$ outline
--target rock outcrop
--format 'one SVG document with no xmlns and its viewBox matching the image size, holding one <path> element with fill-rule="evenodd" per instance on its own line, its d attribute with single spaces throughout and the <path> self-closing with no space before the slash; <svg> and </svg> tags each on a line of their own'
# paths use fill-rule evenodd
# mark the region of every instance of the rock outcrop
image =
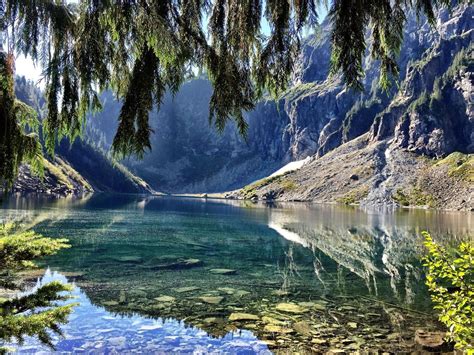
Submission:
<svg viewBox="0 0 474 355">
<path fill-rule="evenodd" d="M 82 176 L 65 161 L 58 157 L 50 161 L 45 158 L 43 162 L 44 168 L 44 176 L 41 177 L 32 173 L 28 165 L 24 165 L 20 166 L 17 178 L 12 189 L 12 193 L 21 193 L 25 194 L 32 193 L 46 194 L 58 197 L 62 197 L 70 195 L 81 195 L 93 192 L 94 190 L 87 180 Z"/>
<path fill-rule="evenodd" d="M 166 97 L 160 111 L 152 113 L 152 123 L 155 134 L 152 138 L 152 151 L 142 160 L 125 162 L 134 172 L 149 182 L 154 188 L 171 192 L 213 192 L 234 189 L 266 176 L 288 162 L 311 156 L 318 159 L 344 144 L 365 135 L 369 143 L 393 140 L 386 147 L 398 148 L 438 159 L 454 152 L 472 153 L 474 144 L 472 99 L 472 66 L 473 8 L 465 5 L 456 7 L 450 12 L 444 10 L 439 12 L 436 27 L 430 26 L 425 19 L 409 14 L 403 43 L 399 57 L 400 76 L 387 93 L 378 88 L 379 63 L 375 62 L 367 55 L 365 65 L 364 93 L 347 90 L 339 76 L 329 77 L 330 43 L 328 22 L 324 23 L 319 31 L 306 40 L 295 71 L 291 87 L 276 100 L 264 100 L 246 115 L 249 124 L 248 139 L 244 142 L 231 123 L 221 135 L 207 123 L 209 100 L 212 88 L 204 78 L 187 82 L 176 95 Z M 90 132 L 95 132 L 95 140 L 102 140 L 106 148 L 110 147 L 112 137 L 108 134 L 116 127 L 115 115 L 121 107 L 106 93 L 106 105 L 100 119 L 91 119 Z"/>
<path fill-rule="evenodd" d="M 304 93 L 287 105 L 293 106 L 291 122 L 306 122 L 291 128 L 295 133 L 288 154 L 294 158 L 310 154 L 314 156 L 314 161 L 297 172 L 289 174 L 278 181 L 261 181 L 229 196 L 240 198 L 251 197 L 261 200 L 271 195 L 272 199 L 322 201 L 326 202 L 361 203 L 368 205 L 419 206 L 474 210 L 474 122 L 473 107 L 474 49 L 473 8 L 465 6 L 457 6 L 450 15 L 447 11 L 440 11 L 436 29 L 430 29 L 425 23 L 416 34 L 411 19 L 405 36 L 407 40 L 402 49 L 400 64 L 402 71 L 399 89 L 385 94 L 373 89 L 370 95 L 364 93 L 357 99 L 352 94 L 340 89 L 335 78 L 330 84 L 327 78 L 324 91 L 319 84 L 304 84 Z M 375 76 L 376 70 L 369 63 L 367 67 L 367 79 Z M 316 112 L 312 125 L 307 125 L 306 120 L 310 112 Z M 282 180 L 292 180 L 293 189 L 284 189 Z"/>
</svg>

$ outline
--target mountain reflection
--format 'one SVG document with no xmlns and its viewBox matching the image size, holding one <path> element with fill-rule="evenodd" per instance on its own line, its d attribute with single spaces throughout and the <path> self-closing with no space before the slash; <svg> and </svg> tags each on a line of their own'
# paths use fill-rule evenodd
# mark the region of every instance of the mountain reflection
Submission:
<svg viewBox="0 0 474 355">
<path fill-rule="evenodd" d="M 278 208 L 269 209 L 268 226 L 284 238 L 311 250 L 314 255 L 315 274 L 324 284 L 324 271 L 329 267 L 327 258 L 364 280 L 367 289 L 371 294 L 378 295 L 378 284 L 388 277 L 393 295 L 404 303 L 413 304 L 414 297 L 423 282 L 422 269 L 419 261 L 423 251 L 421 230 L 428 230 L 442 243 L 449 244 L 468 237 L 472 219 L 453 213 L 441 213 L 421 211 L 402 211 L 382 213 L 369 213 L 356 209 L 326 208 L 313 206 L 305 208 L 292 209 Z M 318 257 L 319 252 L 325 256 Z"/>
</svg>

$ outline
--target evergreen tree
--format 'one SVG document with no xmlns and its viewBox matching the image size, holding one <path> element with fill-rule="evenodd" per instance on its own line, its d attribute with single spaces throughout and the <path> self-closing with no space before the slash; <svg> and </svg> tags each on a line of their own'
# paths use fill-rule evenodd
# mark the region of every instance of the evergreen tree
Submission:
<svg viewBox="0 0 474 355">
<path fill-rule="evenodd" d="M 42 174 L 42 148 L 38 135 L 39 123 L 36 112 L 29 106 L 15 99 L 13 71 L 13 55 L 0 51 L 0 182 L 4 182 L 7 189 L 10 188 L 17 174 L 19 164 L 24 161 L 29 162 L 35 172 Z"/>
<path fill-rule="evenodd" d="M 155 104 L 159 105 L 166 90 L 176 92 L 181 84 L 197 68 L 205 70 L 214 88 L 210 103 L 210 120 L 221 131 L 229 120 L 235 120 L 241 133 L 245 135 L 247 124 L 243 116 L 243 111 L 252 109 L 259 98 L 265 93 L 276 95 L 287 86 L 300 46 L 303 27 L 317 27 L 317 6 L 326 3 L 321 0 L 166 0 L 155 1 L 135 0 L 110 1 L 83 0 L 76 3 L 69 3 L 64 0 L 0 0 L 0 8 L 7 41 L 21 52 L 40 62 L 45 69 L 48 114 L 44 122 L 45 144 L 51 154 L 56 142 L 64 136 L 74 138 L 81 133 L 86 111 L 100 108 L 97 92 L 111 87 L 124 102 L 119 119 L 119 126 L 113 142 L 113 151 L 119 156 L 134 154 L 140 157 L 150 146 L 151 129 L 148 120 L 148 113 Z M 370 50 L 374 59 L 380 60 L 381 69 L 380 82 L 385 88 L 389 83 L 390 77 L 398 74 L 396 59 L 402 40 L 407 11 L 423 12 L 432 23 L 435 18 L 434 11 L 443 5 L 450 6 L 450 0 L 333 0 L 330 7 L 329 18 L 332 24 L 332 74 L 341 74 L 350 88 L 362 89 L 363 75 L 362 59 L 367 47 L 366 32 L 370 28 Z M 0 178 L 10 179 L 18 161 L 14 162 L 0 172 Z M 262 33 L 262 18 L 268 22 L 270 30 L 268 34 Z"/>
<path fill-rule="evenodd" d="M 35 292 L 22 296 L 9 299 L 0 298 L 0 342 L 23 341 L 25 336 L 36 336 L 44 343 L 52 346 L 49 330 L 61 334 L 59 324 L 67 322 L 67 318 L 71 311 L 74 304 L 59 306 L 55 303 L 70 298 L 64 292 L 72 290 L 70 286 L 54 281 L 38 288 Z M 13 224 L 0 225 L 0 289 L 13 289 L 21 287 L 18 283 L 15 273 L 26 268 L 35 267 L 33 260 L 43 256 L 54 254 L 61 249 L 69 247 L 66 239 L 53 239 L 44 237 L 32 231 L 20 232 L 15 232 Z M 0 346 L 0 354 L 6 350 Z"/>
</svg>

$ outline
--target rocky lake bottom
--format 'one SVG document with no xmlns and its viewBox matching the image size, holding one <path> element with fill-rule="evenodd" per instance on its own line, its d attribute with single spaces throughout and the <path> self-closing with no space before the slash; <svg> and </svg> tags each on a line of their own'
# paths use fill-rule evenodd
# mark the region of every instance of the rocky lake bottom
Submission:
<svg viewBox="0 0 474 355">
<path fill-rule="evenodd" d="M 66 236 L 73 247 L 41 261 L 42 268 L 29 278 L 40 284 L 56 279 L 73 284 L 76 306 L 67 324 L 62 327 L 64 336 L 54 338 L 57 352 L 117 353 L 128 352 L 181 353 L 326 353 L 377 352 L 404 353 L 421 349 L 420 339 L 429 338 L 429 332 L 442 330 L 429 299 L 419 258 L 423 251 L 421 231 L 428 230 L 443 243 L 454 244 L 473 235 L 472 214 L 419 211 L 371 211 L 333 206 L 294 204 L 262 205 L 237 202 L 190 199 L 144 198 L 133 196 L 96 196 L 86 200 L 48 201 L 12 200 L 5 204 L 0 218 L 21 220 L 24 226 L 49 236 Z M 34 339 L 28 339 L 22 346 L 14 345 L 19 352 L 51 352 Z"/>
</svg>

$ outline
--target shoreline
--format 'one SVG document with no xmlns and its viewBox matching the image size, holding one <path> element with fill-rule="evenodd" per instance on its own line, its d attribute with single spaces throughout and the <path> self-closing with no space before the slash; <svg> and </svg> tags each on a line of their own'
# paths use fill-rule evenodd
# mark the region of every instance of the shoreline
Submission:
<svg viewBox="0 0 474 355">
<path fill-rule="evenodd" d="M 325 201 L 294 199 L 284 200 L 286 199 L 257 199 L 253 198 L 249 199 L 232 196 L 228 196 L 228 194 L 237 192 L 238 190 L 228 192 L 216 193 L 165 193 L 161 192 L 147 193 L 111 192 L 96 191 L 79 194 L 70 193 L 65 195 L 59 194 L 53 194 L 41 192 L 12 192 L 5 195 L 4 191 L 0 191 L 0 203 L 11 197 L 22 197 L 24 198 L 33 197 L 58 200 L 63 199 L 80 199 L 96 195 L 138 196 L 149 197 L 185 198 L 207 200 L 230 201 L 238 201 L 254 203 L 296 203 L 320 205 L 332 205 L 342 207 L 350 207 L 371 210 L 375 209 L 394 210 L 420 210 L 442 212 L 456 212 L 473 213 L 474 210 L 464 209 L 459 209 L 437 208 L 426 206 L 407 206 L 399 205 L 394 203 L 390 204 L 377 204 L 343 203 L 335 201 Z"/>
</svg>

